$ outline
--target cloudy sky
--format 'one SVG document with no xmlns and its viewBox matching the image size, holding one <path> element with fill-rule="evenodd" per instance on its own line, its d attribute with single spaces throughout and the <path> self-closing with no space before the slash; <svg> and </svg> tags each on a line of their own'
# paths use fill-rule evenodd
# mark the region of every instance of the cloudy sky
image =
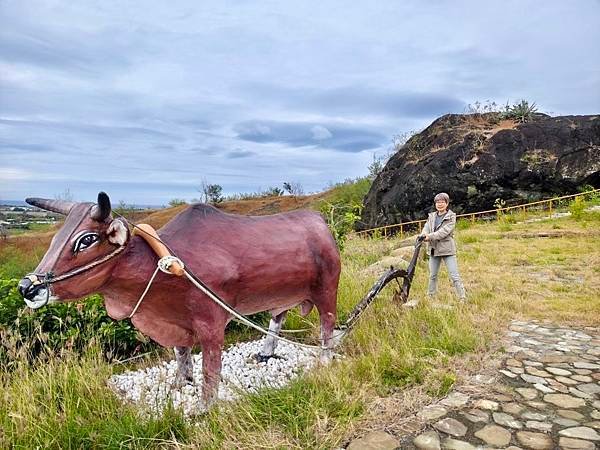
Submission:
<svg viewBox="0 0 600 450">
<path fill-rule="evenodd" d="M 330 183 L 364 175 L 373 157 L 386 154 L 394 135 L 424 128 L 441 114 L 464 111 L 467 104 L 488 99 L 500 103 L 526 98 L 537 103 L 541 110 L 555 115 L 600 113 L 600 2 L 596 0 L 552 1 L 395 1 L 359 2 L 337 1 L 126 1 L 65 1 L 1 0 L 0 5 L 0 199 L 22 199 L 28 196 L 54 197 L 69 189 L 77 200 L 93 200 L 99 190 L 106 190 L 115 203 L 164 204 L 173 198 L 196 198 L 202 181 L 221 184 L 227 193 L 256 191 L 288 181 L 299 182 L 307 192 L 320 190 Z"/>
</svg>

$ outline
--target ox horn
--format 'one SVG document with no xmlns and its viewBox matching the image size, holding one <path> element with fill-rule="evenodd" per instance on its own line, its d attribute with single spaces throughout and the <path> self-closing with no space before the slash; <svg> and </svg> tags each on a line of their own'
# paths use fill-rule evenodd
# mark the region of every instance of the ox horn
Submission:
<svg viewBox="0 0 600 450">
<path fill-rule="evenodd" d="M 108 218 L 111 212 L 111 205 L 109 197 L 105 192 L 100 192 L 98 195 L 98 199 L 97 204 L 92 207 L 91 214 L 92 219 L 101 222 Z"/>
<path fill-rule="evenodd" d="M 54 200 L 39 198 L 26 198 L 26 202 L 31 205 L 46 210 L 54 212 L 65 215 L 67 215 L 76 203 L 62 200 Z"/>
</svg>

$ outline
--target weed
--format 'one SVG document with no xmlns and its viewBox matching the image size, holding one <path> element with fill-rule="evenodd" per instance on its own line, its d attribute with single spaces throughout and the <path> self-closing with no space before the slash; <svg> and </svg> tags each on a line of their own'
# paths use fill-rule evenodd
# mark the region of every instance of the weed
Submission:
<svg viewBox="0 0 600 450">
<path fill-rule="evenodd" d="M 524 123 L 530 121 L 538 110 L 535 102 L 530 103 L 526 100 L 521 100 L 521 101 L 512 105 L 506 104 L 505 109 L 501 114 L 501 119 L 508 119 L 515 120 L 521 123 Z"/>
<path fill-rule="evenodd" d="M 570 202 L 569 206 L 569 210 L 572 216 L 575 220 L 580 221 L 583 217 L 586 206 L 586 203 L 581 196 L 577 196 Z"/>
</svg>

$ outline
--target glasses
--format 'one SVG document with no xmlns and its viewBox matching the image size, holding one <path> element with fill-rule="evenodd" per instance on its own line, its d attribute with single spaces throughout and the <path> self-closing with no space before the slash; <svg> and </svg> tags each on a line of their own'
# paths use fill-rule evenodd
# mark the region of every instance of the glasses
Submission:
<svg viewBox="0 0 600 450">
<path fill-rule="evenodd" d="M 437 200 L 435 201 L 436 205 L 438 203 L 442 203 L 446 204 L 447 202 L 444 200 Z"/>
</svg>

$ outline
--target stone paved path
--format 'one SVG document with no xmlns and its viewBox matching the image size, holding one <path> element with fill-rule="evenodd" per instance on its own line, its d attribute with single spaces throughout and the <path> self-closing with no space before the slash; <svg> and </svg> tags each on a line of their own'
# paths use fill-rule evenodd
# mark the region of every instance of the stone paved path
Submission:
<svg viewBox="0 0 600 450">
<path fill-rule="evenodd" d="M 522 449 L 600 449 L 600 328 L 569 329 L 536 322 L 513 322 L 510 327 L 507 338 L 506 357 L 503 361 L 498 380 L 486 395 L 474 395 L 457 390 L 441 401 L 423 409 L 416 416 L 426 424 L 420 433 L 391 441 L 384 446 L 361 445 L 362 448 L 383 449 L 449 449 L 458 450 L 504 448 L 513 450 Z M 348 448 L 354 450 L 352 442 Z"/>
</svg>

